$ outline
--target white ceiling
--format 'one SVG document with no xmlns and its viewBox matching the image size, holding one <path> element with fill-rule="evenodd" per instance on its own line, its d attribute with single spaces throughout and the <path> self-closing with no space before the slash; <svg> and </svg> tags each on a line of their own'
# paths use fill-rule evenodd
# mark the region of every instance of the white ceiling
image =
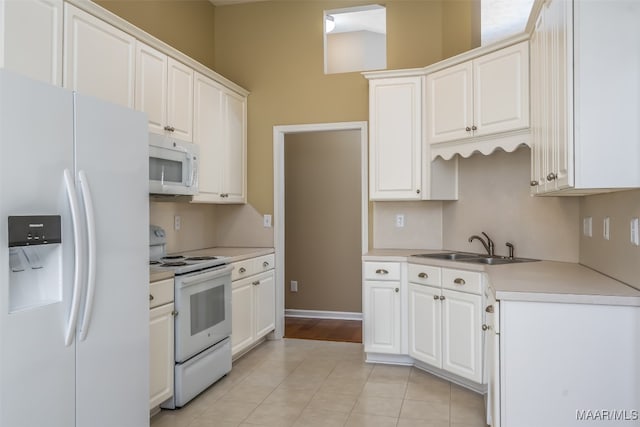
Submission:
<svg viewBox="0 0 640 427">
<path fill-rule="evenodd" d="M 486 45 L 524 31 L 532 6 L 534 0 L 482 0 L 481 5 L 481 44 Z"/>
<path fill-rule="evenodd" d="M 365 8 L 353 8 L 330 11 L 325 12 L 334 17 L 336 27 L 330 34 L 347 32 L 362 31 L 369 31 L 382 34 L 386 34 L 386 7 L 377 5 L 372 5 Z"/>
</svg>

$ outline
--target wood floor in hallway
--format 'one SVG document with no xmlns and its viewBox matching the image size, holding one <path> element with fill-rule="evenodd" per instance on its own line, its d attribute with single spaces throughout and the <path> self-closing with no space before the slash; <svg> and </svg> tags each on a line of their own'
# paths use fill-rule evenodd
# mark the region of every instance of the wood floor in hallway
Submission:
<svg viewBox="0 0 640 427">
<path fill-rule="evenodd" d="M 285 317 L 285 338 L 333 341 L 362 343 L 362 321 L 356 320 L 322 319 L 313 318 Z"/>
</svg>

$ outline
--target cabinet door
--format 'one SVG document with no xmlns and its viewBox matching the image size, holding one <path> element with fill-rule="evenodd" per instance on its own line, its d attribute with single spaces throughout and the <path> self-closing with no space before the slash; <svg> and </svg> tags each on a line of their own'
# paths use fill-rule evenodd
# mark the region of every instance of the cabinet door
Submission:
<svg viewBox="0 0 640 427">
<path fill-rule="evenodd" d="M 225 160 L 223 180 L 223 190 L 225 195 L 222 201 L 229 203 L 246 203 L 246 98 L 229 91 L 225 91 L 224 96 L 224 126 L 225 132 L 223 157 Z"/>
<path fill-rule="evenodd" d="M 62 52 L 63 0 L 0 0 L 0 66 L 27 76 L 31 78 L 58 86 L 62 86 Z"/>
<path fill-rule="evenodd" d="M 442 323 L 442 368 L 448 371 L 478 383 L 482 382 L 482 330 L 481 325 L 482 321 L 481 296 L 452 291 L 443 290 Z"/>
<path fill-rule="evenodd" d="M 64 70 L 63 83 L 64 87 L 114 103 L 134 109 L 135 53 L 135 39 L 131 36 L 99 19 L 65 2 L 64 8 L 65 12 L 64 38 L 65 42 L 64 57 Z"/>
<path fill-rule="evenodd" d="M 409 332 L 409 355 L 416 359 L 434 366 L 440 368 L 442 360 L 441 349 L 441 310 L 442 304 L 439 299 L 441 289 L 432 287 L 410 283 L 408 299 L 409 303 L 409 320 L 408 324 Z"/>
<path fill-rule="evenodd" d="M 544 191 L 544 186 L 546 182 L 545 173 L 546 168 L 545 163 L 546 141 L 543 124 L 544 110 L 544 94 L 546 89 L 543 83 L 544 73 L 544 69 L 546 62 L 544 59 L 544 44 L 546 37 L 544 30 L 544 14 L 541 13 L 538 17 L 530 41 L 530 66 L 531 72 L 530 76 L 531 96 L 531 128 L 532 136 L 531 159 L 531 193 L 536 194 Z"/>
<path fill-rule="evenodd" d="M 273 270 L 259 275 L 254 278 L 252 282 L 255 292 L 255 301 L 256 340 L 264 336 L 275 328 L 275 283 Z"/>
<path fill-rule="evenodd" d="M 254 302 L 254 292 L 251 278 L 238 280 L 232 283 L 232 334 L 231 338 L 232 344 L 232 354 L 235 355 L 253 343 L 255 334 L 254 331 L 255 325 Z"/>
<path fill-rule="evenodd" d="M 155 407 L 173 395 L 174 383 L 174 318 L 173 316 L 174 304 L 170 303 L 154 308 L 150 310 L 150 333 L 149 338 L 150 350 L 150 409 Z"/>
<path fill-rule="evenodd" d="M 369 89 L 370 109 L 370 200 L 421 200 L 421 182 L 422 107 L 422 77 L 404 77 L 375 80 L 371 80 Z"/>
<path fill-rule="evenodd" d="M 170 134 L 181 140 L 192 142 L 193 138 L 193 101 L 194 71 L 190 68 L 178 62 L 171 58 L 168 58 L 168 89 L 167 120 L 168 125 L 174 129 Z"/>
<path fill-rule="evenodd" d="M 164 134 L 164 127 L 167 123 L 167 65 L 168 59 L 166 55 L 140 42 L 137 42 L 136 51 L 136 75 L 135 108 L 140 111 L 147 113 L 149 124 L 149 130 L 155 133 Z"/>
<path fill-rule="evenodd" d="M 426 116 L 427 142 L 431 144 L 472 137 L 473 114 L 472 63 L 470 61 L 427 75 L 426 80 Z"/>
<path fill-rule="evenodd" d="M 376 282 L 370 281 L 364 283 L 364 304 L 363 309 L 365 352 L 399 354 L 401 341 L 401 315 L 400 311 L 401 305 L 399 290 L 400 290 L 400 282 Z"/>
<path fill-rule="evenodd" d="M 194 85 L 194 141 L 199 147 L 200 153 L 199 174 L 199 194 L 193 197 L 195 202 L 219 202 L 222 191 L 222 171 L 225 166 L 224 152 L 223 99 L 223 87 L 208 77 L 196 73 Z"/>
<path fill-rule="evenodd" d="M 525 41 L 483 56 L 473 61 L 474 95 L 474 112 L 473 123 L 477 128 L 474 132 L 474 136 L 478 136 L 521 129 L 529 127 L 529 42 Z"/>
</svg>

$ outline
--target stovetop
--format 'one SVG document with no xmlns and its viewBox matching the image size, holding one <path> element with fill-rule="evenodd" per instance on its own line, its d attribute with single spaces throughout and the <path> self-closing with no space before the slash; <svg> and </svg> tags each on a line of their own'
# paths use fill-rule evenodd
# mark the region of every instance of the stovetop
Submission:
<svg viewBox="0 0 640 427">
<path fill-rule="evenodd" d="M 150 266 L 163 270 L 169 270 L 173 271 L 175 275 L 187 274 L 192 272 L 228 264 L 230 260 L 230 257 L 220 256 L 195 256 L 169 255 L 156 259 L 150 260 Z"/>
</svg>

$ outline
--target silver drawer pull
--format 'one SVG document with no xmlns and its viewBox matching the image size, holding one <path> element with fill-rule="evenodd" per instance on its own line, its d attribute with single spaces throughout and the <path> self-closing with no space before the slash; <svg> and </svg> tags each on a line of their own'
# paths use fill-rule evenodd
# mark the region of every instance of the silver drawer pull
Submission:
<svg viewBox="0 0 640 427">
<path fill-rule="evenodd" d="M 458 285 L 464 285 L 466 283 L 464 279 L 460 278 L 456 278 L 453 282 Z"/>
<path fill-rule="evenodd" d="M 239 270 L 239 273 L 245 273 L 246 271 L 247 270 L 243 267 L 242 266 Z"/>
<path fill-rule="evenodd" d="M 377 274 L 380 274 L 385 275 L 390 273 L 387 270 L 383 269 L 378 269 L 374 272 Z"/>
<path fill-rule="evenodd" d="M 252 282 L 253 285 L 255 286 L 260 285 L 260 281 L 259 280 L 257 281 Z"/>
<path fill-rule="evenodd" d="M 175 317 L 176 316 L 178 315 L 178 311 L 174 310 L 171 312 L 171 315 Z"/>
<path fill-rule="evenodd" d="M 154 296 L 151 294 L 149 294 L 149 301 L 150 301 L 154 300 Z"/>
<path fill-rule="evenodd" d="M 434 297 L 434 300 L 439 300 L 439 296 L 438 295 L 434 295 L 433 299 Z"/>
<path fill-rule="evenodd" d="M 445 300 L 445 296 L 441 295 L 440 297 L 439 295 L 439 299 L 442 300 L 440 301 Z"/>
<path fill-rule="evenodd" d="M 422 279 L 424 279 L 428 278 L 428 274 L 423 272 L 422 272 L 418 274 L 418 277 Z"/>
<path fill-rule="evenodd" d="M 399 292 L 399 288 L 395 288 L 395 292 L 398 293 Z"/>
<path fill-rule="evenodd" d="M 269 266 L 270 265 L 269 262 L 265 262 L 267 261 L 263 262 L 263 267 L 265 267 L 265 268 Z"/>
<path fill-rule="evenodd" d="M 485 331 L 492 329 L 490 328 L 492 327 L 485 324 L 482 325 L 482 330 Z"/>
<path fill-rule="evenodd" d="M 485 311 L 488 313 L 494 313 L 494 309 L 493 305 L 490 305 L 486 307 Z"/>
</svg>

